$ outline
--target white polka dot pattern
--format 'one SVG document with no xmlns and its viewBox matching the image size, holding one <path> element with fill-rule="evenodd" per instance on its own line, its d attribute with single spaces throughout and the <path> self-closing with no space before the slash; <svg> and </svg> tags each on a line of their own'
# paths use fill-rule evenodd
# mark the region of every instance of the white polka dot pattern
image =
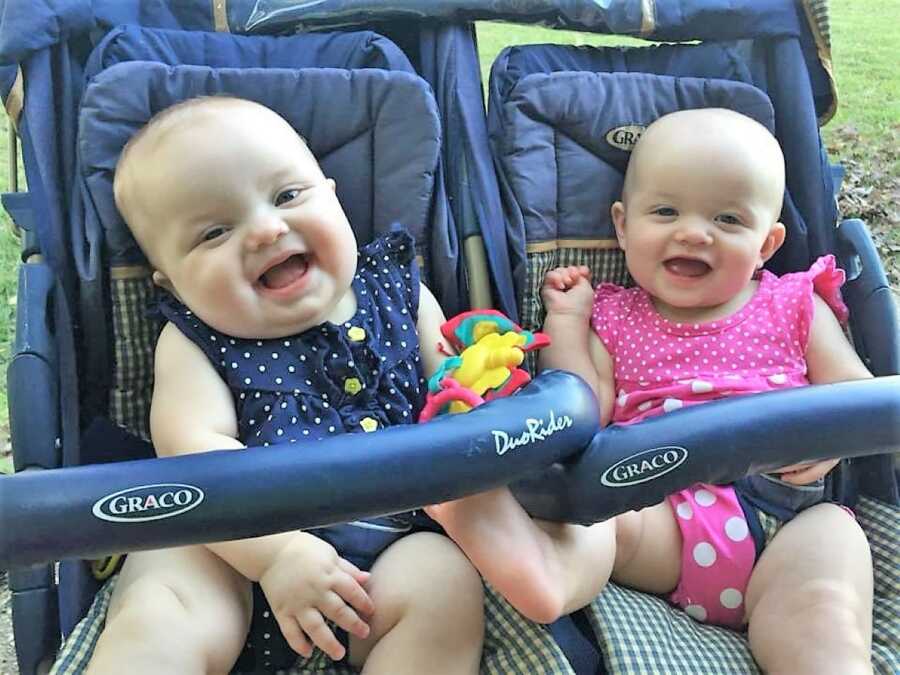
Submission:
<svg viewBox="0 0 900 675">
<path fill-rule="evenodd" d="M 613 412 L 613 422 L 632 423 L 645 418 L 730 395 L 753 393 L 808 384 L 804 354 L 809 325 L 813 314 L 813 290 L 823 297 L 839 317 L 847 315 L 838 290 L 844 274 L 835 268 L 833 257 L 826 256 L 815 263 L 808 271 L 778 277 L 764 270 L 752 299 L 732 316 L 705 323 L 669 321 L 657 313 L 649 296 L 639 288 L 626 289 L 610 284 L 600 284 L 596 290 L 591 325 L 613 358 L 617 397 Z"/>
<path fill-rule="evenodd" d="M 728 538 L 735 542 L 739 542 L 745 540 L 749 534 L 748 526 L 746 520 L 741 517 L 735 516 L 726 520 L 725 528 L 725 532 Z"/>
<path fill-rule="evenodd" d="M 756 548 L 733 486 L 698 485 L 675 493 L 668 498 L 677 515 L 676 522 L 681 532 L 683 543 L 681 578 L 670 599 L 695 619 L 738 628 L 744 623 L 743 595 L 755 562 Z"/>
<path fill-rule="evenodd" d="M 696 563 L 702 567 L 710 567 L 715 563 L 717 556 L 715 549 L 709 542 L 701 542 L 693 548 L 693 558 Z"/>
</svg>

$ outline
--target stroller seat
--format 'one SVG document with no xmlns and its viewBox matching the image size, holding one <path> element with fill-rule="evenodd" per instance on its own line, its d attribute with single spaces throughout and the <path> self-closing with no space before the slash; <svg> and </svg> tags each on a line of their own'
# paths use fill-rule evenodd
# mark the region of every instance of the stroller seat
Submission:
<svg viewBox="0 0 900 675">
<path fill-rule="evenodd" d="M 360 244 L 400 223 L 414 236 L 424 269 L 433 276 L 450 273 L 439 260 L 430 266 L 427 256 L 432 233 L 447 226 L 439 184 L 440 124 L 429 86 L 410 72 L 377 69 L 313 68 L 217 68 L 201 65 L 180 65 L 127 58 L 108 64 L 91 77 L 82 99 L 79 123 L 79 170 L 84 198 L 86 228 L 102 227 L 109 269 L 115 351 L 110 412 L 112 419 L 135 435 L 147 437 L 147 413 L 152 384 L 152 353 L 158 327 L 145 309 L 156 295 L 146 262 L 114 206 L 111 183 L 117 158 L 127 139 L 155 113 L 183 99 L 226 93 L 258 101 L 280 113 L 305 137 L 327 176 L 335 178 L 338 192 Z M 61 598 L 64 633 L 71 633 L 54 666 L 54 673 L 80 672 L 88 662 L 102 627 L 115 578 L 98 590 L 82 562 L 64 562 L 62 576 L 67 579 Z M 524 660 L 537 654 L 548 663 L 557 663 L 561 673 L 568 665 L 549 633 L 517 616 L 505 603 L 492 595 L 487 602 L 496 628 L 487 635 L 487 667 L 502 673 L 510 658 Z M 100 55 L 108 54 L 112 40 L 128 41 L 128 31 L 122 30 L 103 43 Z M 138 46 L 144 47 L 148 31 L 132 32 Z M 108 59 L 91 59 L 96 66 Z"/>
<path fill-rule="evenodd" d="M 588 265 L 596 282 L 631 285 L 611 222 L 610 207 L 620 196 L 630 151 L 643 129 L 660 116 L 677 110 L 706 107 L 730 108 L 755 119 L 781 138 L 789 174 L 782 219 L 787 229 L 787 243 L 770 265 L 778 272 L 804 268 L 817 256 L 835 250 L 836 235 L 827 228 L 806 227 L 825 215 L 835 220 L 828 168 L 816 142 L 810 147 L 801 140 L 809 133 L 796 131 L 796 120 L 776 111 L 773 98 L 756 84 L 746 54 L 733 45 L 705 44 L 624 49 L 612 48 L 574 48 L 551 45 L 518 46 L 502 51 L 495 62 L 490 82 L 489 129 L 512 243 L 511 258 L 523 324 L 531 329 L 541 326 L 545 317 L 539 290 L 546 272 L 560 265 Z M 697 623 L 662 599 L 610 584 L 586 611 L 608 670 L 615 673 L 674 672 L 758 672 L 744 635 L 722 628 Z M 863 496 L 855 504 L 857 516 L 872 545 L 875 573 L 873 661 L 877 672 L 892 673 L 900 670 L 900 575 L 900 509 L 888 501 Z M 840 471 L 828 487 L 830 498 L 846 502 L 856 498 L 841 487 Z M 774 519 L 762 519 L 767 542 L 779 527 Z M 790 104 L 803 107 L 803 96 L 798 92 Z"/>
</svg>

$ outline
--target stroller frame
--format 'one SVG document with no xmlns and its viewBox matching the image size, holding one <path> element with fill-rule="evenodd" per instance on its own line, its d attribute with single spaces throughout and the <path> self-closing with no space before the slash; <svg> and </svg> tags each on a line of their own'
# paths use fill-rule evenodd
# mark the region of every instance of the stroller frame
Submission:
<svg viewBox="0 0 900 675">
<path fill-rule="evenodd" d="M 836 103 L 830 70 L 825 3 L 770 0 L 764 3 L 711 0 L 681 3 L 678 17 L 673 3 L 610 2 L 603 9 L 588 0 L 416 2 L 379 3 L 362 0 L 325 0 L 312 8 L 287 0 L 223 0 L 161 3 L 165 11 L 147 16 L 137 0 L 67 0 L 56 3 L 58 31 L 24 31 L 14 18 L 0 23 L 0 64 L 0 92 L 22 137 L 30 193 L 4 195 L 4 205 L 24 234 L 15 353 L 9 372 L 12 441 L 17 471 L 38 481 L 22 490 L 41 489 L 41 471 L 81 463 L 86 421 L 107 410 L 108 381 L 86 382 L 112 357 L 105 329 L 92 330 L 91 318 L 105 315 L 105 276 L 101 270 L 102 232 L 71 230 L 65 207 L 73 198 L 65 182 L 74 161 L 74 122 L 69 112 L 77 110 L 81 64 L 96 36 L 122 23 L 247 35 L 372 28 L 398 43 L 434 91 L 445 136 L 442 163 L 454 226 L 447 247 L 457 273 L 436 292 L 449 314 L 467 307 L 494 305 L 516 319 L 524 291 L 517 275 L 525 244 L 510 235 L 502 189 L 490 157 L 473 24 L 475 20 L 496 19 L 664 40 L 785 41 L 796 45 L 805 63 L 816 115 L 822 124 L 833 114 Z M 837 252 L 854 282 L 847 289 L 854 341 L 872 371 L 881 377 L 900 373 L 896 312 L 876 254 L 861 221 L 847 221 L 832 229 L 836 216 L 830 193 L 808 196 L 822 222 L 785 269 L 821 250 Z M 60 610 L 54 565 L 48 563 L 10 569 L 21 672 L 35 672 L 58 647 Z M 692 475 L 679 473 L 650 493 L 622 495 L 616 504 L 591 495 L 593 485 L 550 472 L 525 483 L 518 494 L 534 513 L 579 521 L 595 520 L 655 500 L 672 489 L 705 478 L 696 465 Z M 888 456 L 853 459 L 840 474 L 835 491 L 849 504 L 862 495 L 898 507 L 897 480 Z M 859 394 L 859 410 L 878 410 L 886 421 L 886 432 L 861 445 L 855 454 L 884 453 L 897 446 L 898 400 L 896 378 Z M 5 488 L 0 478 L 0 513 L 5 527 L 29 512 L 29 505 Z M 595 442 L 580 461 L 586 465 L 605 454 L 610 464 L 653 441 L 651 437 L 614 451 Z M 68 630 L 85 604 L 80 596 L 63 602 L 63 628 Z M 62 585 L 83 586 L 87 568 L 79 562 L 63 571 Z M 6 18 L 29 14 L 26 0 L 6 0 Z M 823 417 L 845 408 L 833 396 L 820 395 Z M 733 467 L 734 476 L 776 465 L 771 461 Z M 41 138 L 60 136 L 58 148 L 40 148 Z M 562 456 L 550 453 L 526 472 L 548 465 Z M 579 498 L 562 509 L 557 496 L 575 492 Z M 794 410 L 806 410 L 811 405 L 798 395 Z M 651 432 L 663 437 L 679 431 L 674 428 Z M 39 27 L 52 19 L 39 15 L 32 18 Z"/>
</svg>

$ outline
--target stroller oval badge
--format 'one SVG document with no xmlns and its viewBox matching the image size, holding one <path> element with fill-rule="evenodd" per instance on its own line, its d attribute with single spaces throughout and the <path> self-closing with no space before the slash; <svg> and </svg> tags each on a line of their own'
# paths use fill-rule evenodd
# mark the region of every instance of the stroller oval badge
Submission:
<svg viewBox="0 0 900 675">
<path fill-rule="evenodd" d="M 204 499 L 204 492 L 195 486 L 183 484 L 167 484 L 163 483 L 139 486 L 122 490 L 106 496 L 95 502 L 92 508 L 93 515 L 100 519 L 112 522 L 143 522 L 173 517 L 184 513 L 198 506 Z"/>
<path fill-rule="evenodd" d="M 663 446 L 634 454 L 621 460 L 604 471 L 601 477 L 601 483 L 608 487 L 624 487 L 639 484 L 653 480 L 672 471 L 682 464 L 688 458 L 688 451 L 684 448 L 677 446 Z"/>
<path fill-rule="evenodd" d="M 625 125 L 614 128 L 608 131 L 605 136 L 605 140 L 614 147 L 629 152 L 632 150 L 642 134 L 646 126 L 636 125 Z"/>
</svg>

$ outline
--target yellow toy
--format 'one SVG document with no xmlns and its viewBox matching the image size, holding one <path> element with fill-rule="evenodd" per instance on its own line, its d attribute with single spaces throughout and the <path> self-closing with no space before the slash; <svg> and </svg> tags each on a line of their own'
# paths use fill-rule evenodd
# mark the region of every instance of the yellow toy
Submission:
<svg viewBox="0 0 900 675">
<path fill-rule="evenodd" d="M 448 357 L 429 381 L 429 393 L 418 421 L 423 422 L 444 411 L 453 414 L 467 411 L 491 399 L 509 395 L 531 380 L 529 374 L 518 366 L 524 361 L 524 353 L 548 345 L 550 339 L 544 334 L 524 330 L 501 313 L 494 310 L 475 310 L 463 313 L 444 323 L 441 328 L 442 335 L 461 353 Z"/>
</svg>

